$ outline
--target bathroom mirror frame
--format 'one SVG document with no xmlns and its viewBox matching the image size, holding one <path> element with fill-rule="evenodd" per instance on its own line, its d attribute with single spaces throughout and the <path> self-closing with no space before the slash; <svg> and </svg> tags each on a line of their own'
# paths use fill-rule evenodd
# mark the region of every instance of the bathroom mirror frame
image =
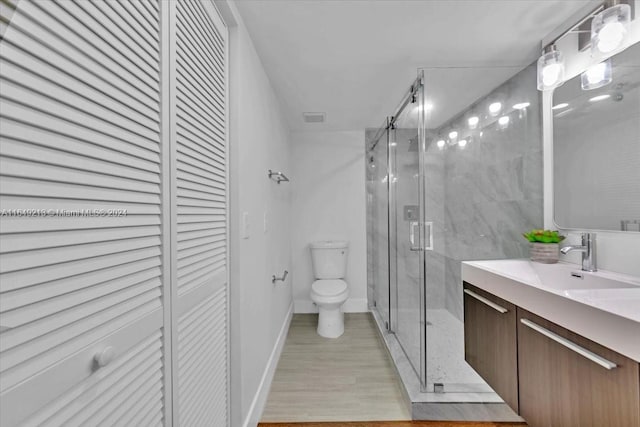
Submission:
<svg viewBox="0 0 640 427">
<path fill-rule="evenodd" d="M 640 234 L 640 230 L 625 230 L 613 228 L 594 227 L 584 226 L 577 224 L 561 224 L 558 220 L 558 203 L 556 203 L 556 197 L 558 193 L 557 168 L 556 168 L 558 160 L 557 155 L 557 148 L 558 140 L 556 137 L 557 127 L 557 123 L 551 108 L 557 101 L 556 96 L 556 92 L 564 86 L 555 89 L 548 98 L 548 102 L 546 105 L 549 110 L 545 115 L 550 122 L 549 130 L 551 142 L 549 146 L 551 152 L 549 158 L 551 162 L 550 170 L 551 176 L 551 219 L 555 228 L 572 232 L 582 231 L 586 230 L 590 231 L 610 233 L 621 233 L 635 235 Z M 616 58 L 624 54 L 631 48 L 640 50 L 640 41 L 631 44 L 608 59 L 615 63 Z M 570 82 L 579 86 L 582 72 L 566 80 L 565 84 Z M 615 73 L 613 77 L 613 82 L 608 85 L 615 84 Z M 640 218 L 629 218 L 632 220 L 640 220 Z M 640 73 L 637 84 L 640 84 Z"/>
</svg>

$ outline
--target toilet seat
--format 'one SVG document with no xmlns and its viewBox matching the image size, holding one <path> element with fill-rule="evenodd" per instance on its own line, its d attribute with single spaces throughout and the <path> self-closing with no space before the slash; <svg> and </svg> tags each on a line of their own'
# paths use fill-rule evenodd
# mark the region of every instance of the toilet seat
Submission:
<svg viewBox="0 0 640 427">
<path fill-rule="evenodd" d="M 348 286 L 346 282 L 342 280 L 334 279 L 329 279 L 327 280 L 317 280 L 313 282 L 312 287 L 313 292 L 320 296 L 335 296 L 339 295 L 347 290 Z"/>
<path fill-rule="evenodd" d="M 317 280 L 313 282 L 311 292 L 311 300 L 318 304 L 341 304 L 347 300 L 348 296 L 348 286 L 345 281 L 337 279 L 327 279 L 323 280 Z"/>
</svg>

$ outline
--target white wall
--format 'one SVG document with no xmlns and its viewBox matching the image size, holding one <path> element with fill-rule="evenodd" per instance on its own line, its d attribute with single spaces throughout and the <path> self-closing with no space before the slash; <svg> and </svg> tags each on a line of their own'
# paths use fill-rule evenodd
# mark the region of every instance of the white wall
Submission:
<svg viewBox="0 0 640 427">
<path fill-rule="evenodd" d="M 310 291 L 313 280 L 309 243 L 316 240 L 349 240 L 348 268 L 346 280 L 349 286 L 349 299 L 343 307 L 346 312 L 367 311 L 366 269 L 366 219 L 364 147 L 365 139 L 363 131 L 316 132 L 292 132 L 292 161 L 291 180 L 293 208 L 291 221 L 292 256 L 295 269 L 292 276 L 295 312 L 316 312 L 317 308 L 311 302 Z"/>
<path fill-rule="evenodd" d="M 233 2 L 216 2 L 230 28 L 230 219 L 231 346 L 231 426 L 256 425 L 262 413 L 281 347 L 287 332 L 292 306 L 291 282 L 271 284 L 271 276 L 292 269 L 290 242 L 291 198 L 291 186 L 278 185 L 267 177 L 268 169 L 290 171 L 290 135 L 280 105 L 248 33 Z M 249 223 L 248 235 L 242 236 L 241 217 L 244 212 L 248 213 Z M 265 230 L 265 213 L 267 225 Z"/>
<path fill-rule="evenodd" d="M 640 276 L 640 233 L 626 232 L 597 231 L 598 268 L 613 271 Z M 557 228 L 553 218 L 553 143 L 552 114 L 551 110 L 552 102 L 552 95 L 549 91 L 543 93 L 543 121 L 544 143 L 544 196 L 545 228 Z M 558 46 L 565 56 L 566 79 L 570 79 L 584 71 L 592 62 L 589 51 L 581 52 L 577 51 L 577 42 L 575 36 L 571 35 L 562 40 Z M 628 45 L 640 42 L 640 0 L 635 0 L 635 19 L 631 24 L 626 41 Z M 570 244 L 579 242 L 579 234 L 586 230 L 560 230 L 565 234 L 570 235 L 566 242 Z M 560 255 L 567 261 L 580 264 L 580 253 L 573 252 L 567 255 Z"/>
</svg>

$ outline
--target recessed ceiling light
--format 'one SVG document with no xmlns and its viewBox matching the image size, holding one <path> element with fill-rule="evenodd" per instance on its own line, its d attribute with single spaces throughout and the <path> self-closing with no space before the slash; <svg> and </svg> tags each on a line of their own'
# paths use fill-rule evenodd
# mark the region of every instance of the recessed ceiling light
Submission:
<svg viewBox="0 0 640 427">
<path fill-rule="evenodd" d="M 531 105 L 530 104 L 529 102 L 522 102 L 524 103 L 520 103 L 513 105 L 513 108 L 517 110 L 521 110 L 526 108 Z"/>
<path fill-rule="evenodd" d="M 596 102 L 610 98 L 611 95 L 609 94 L 605 94 L 603 95 L 596 96 L 594 97 L 589 99 L 590 102 Z"/>
<path fill-rule="evenodd" d="M 561 103 L 552 107 L 552 110 L 556 110 L 568 107 L 570 105 L 567 103 Z"/>
<path fill-rule="evenodd" d="M 489 105 L 489 111 L 492 115 L 496 115 L 497 114 L 501 111 L 502 107 L 502 104 L 499 102 L 495 102 Z"/>
<path fill-rule="evenodd" d="M 475 116 L 473 116 L 468 118 L 468 124 L 470 129 L 475 129 L 477 126 L 479 122 L 479 117 Z"/>
<path fill-rule="evenodd" d="M 458 134 L 458 132 L 456 131 L 451 131 L 449 134 L 449 138 L 452 139 L 452 140 L 457 138 Z"/>
</svg>

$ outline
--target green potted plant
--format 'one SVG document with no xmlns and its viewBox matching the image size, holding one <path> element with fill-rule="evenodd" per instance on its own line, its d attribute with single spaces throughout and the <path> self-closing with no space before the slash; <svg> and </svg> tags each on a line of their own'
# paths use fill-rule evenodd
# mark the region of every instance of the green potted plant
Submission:
<svg viewBox="0 0 640 427">
<path fill-rule="evenodd" d="M 523 235 L 530 243 L 530 257 L 532 261 L 549 264 L 558 262 L 559 254 L 559 243 L 566 237 L 561 235 L 556 231 L 539 229 L 535 229 L 523 234 Z"/>
</svg>

